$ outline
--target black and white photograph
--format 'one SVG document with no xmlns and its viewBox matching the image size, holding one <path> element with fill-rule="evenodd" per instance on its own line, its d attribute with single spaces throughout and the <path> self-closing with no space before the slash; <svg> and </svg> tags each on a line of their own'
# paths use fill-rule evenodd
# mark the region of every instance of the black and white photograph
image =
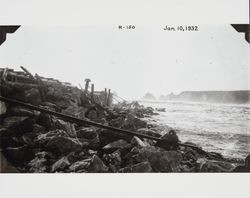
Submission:
<svg viewBox="0 0 250 198">
<path fill-rule="evenodd" d="M 185 20 L 182 13 L 189 4 L 185 3 L 178 8 L 176 2 L 170 10 L 171 3 L 146 3 L 136 1 L 135 8 L 129 7 L 127 3 L 114 7 L 110 6 L 103 18 L 99 14 L 104 12 L 105 3 L 78 3 L 75 9 L 79 11 L 86 5 L 85 12 L 75 12 L 68 7 L 72 15 L 61 14 L 62 18 L 53 11 L 60 3 L 43 6 L 37 3 L 37 8 L 43 15 L 30 23 L 14 20 L 0 22 L 0 175 L 41 175 L 49 178 L 53 175 L 76 175 L 84 179 L 85 175 L 109 178 L 115 175 L 121 178 L 125 175 L 135 176 L 152 175 L 176 176 L 188 174 L 190 180 L 198 174 L 205 178 L 211 173 L 218 175 L 239 173 L 249 176 L 250 168 L 250 74 L 249 21 L 237 19 L 223 22 L 223 16 L 216 8 L 210 18 L 202 18 L 208 21 Z M 195 2 L 192 10 L 197 10 L 197 15 L 193 14 L 193 19 L 201 16 L 202 10 L 195 7 Z M 135 11 L 138 5 L 142 6 L 143 14 L 137 16 Z M 154 16 L 146 15 L 150 9 L 154 10 Z M 119 12 L 124 13 L 126 17 L 115 17 Z M 239 5 L 246 5 L 246 1 L 241 0 Z M 174 19 L 168 16 L 175 15 L 181 16 Z M 236 14 L 243 12 L 234 8 Z M 25 20 L 32 17 L 24 14 Z M 96 17 L 85 17 L 95 13 Z M 129 10 L 121 11 L 121 6 Z M 48 12 L 43 8 L 50 7 Z"/>
</svg>

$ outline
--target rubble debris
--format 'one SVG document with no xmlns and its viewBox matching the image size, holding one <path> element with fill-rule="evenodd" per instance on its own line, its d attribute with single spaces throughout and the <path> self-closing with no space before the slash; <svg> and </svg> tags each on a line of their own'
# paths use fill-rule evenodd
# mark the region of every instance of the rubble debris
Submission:
<svg viewBox="0 0 250 198">
<path fill-rule="evenodd" d="M 99 173 L 102 172 L 107 172 L 108 170 L 108 168 L 103 162 L 97 155 L 95 155 L 93 156 L 88 169 L 89 172 Z"/>
<path fill-rule="evenodd" d="M 114 142 L 112 142 L 107 145 L 102 148 L 104 149 L 115 149 L 128 148 L 132 147 L 131 144 L 130 144 L 124 140 L 123 139 L 119 139 L 121 140 L 118 140 Z"/>
<path fill-rule="evenodd" d="M 67 157 L 65 156 L 61 158 L 52 165 L 51 172 L 60 171 L 62 171 L 67 168 L 70 164 L 70 162 L 69 162 Z"/>
<path fill-rule="evenodd" d="M 206 152 L 193 143 L 181 143 L 176 132 L 165 126 L 163 127 L 149 121 L 150 117 L 157 114 L 153 108 L 144 106 L 135 101 L 113 104 L 109 101 L 107 107 L 107 94 L 99 92 L 97 97 L 93 91 L 91 97 L 87 89 L 83 90 L 66 83 L 50 78 L 45 78 L 37 75 L 33 76 L 25 67 L 23 72 L 18 72 L 13 70 L 0 68 L 0 92 L 2 96 L 34 105 L 38 107 L 86 121 L 85 123 L 74 122 L 48 113 L 29 109 L 23 106 L 0 101 L 0 146 L 2 155 L 10 165 L 5 171 L 14 172 L 46 173 L 51 172 L 76 172 L 80 173 L 117 172 L 121 173 L 130 172 L 224 172 L 249 171 L 249 157 L 245 160 L 245 164 L 239 161 L 230 160 L 215 152 Z M 112 128 L 120 128 L 120 132 L 113 133 Z M 132 131 L 134 134 L 127 134 L 126 131 Z M 97 128 L 101 125 L 109 128 Z M 156 111 L 163 111 L 162 107 Z M 97 124 L 92 126 L 89 122 Z"/>
</svg>

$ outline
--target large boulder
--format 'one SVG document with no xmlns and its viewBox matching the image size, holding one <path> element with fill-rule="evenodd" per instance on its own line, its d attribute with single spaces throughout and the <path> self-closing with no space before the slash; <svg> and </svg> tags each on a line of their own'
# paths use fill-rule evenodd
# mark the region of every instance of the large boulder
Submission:
<svg viewBox="0 0 250 198">
<path fill-rule="evenodd" d="M 138 118 L 132 114 L 128 114 L 124 121 L 124 123 L 122 127 L 123 128 L 130 130 L 136 130 L 140 128 L 145 128 L 147 127 L 147 123 L 139 118 Z"/>
<path fill-rule="evenodd" d="M 43 151 L 44 152 L 39 152 L 35 155 L 36 157 L 29 162 L 28 165 L 30 168 L 29 167 L 29 172 L 40 173 L 44 173 L 48 171 L 48 159 L 49 155 L 48 153 Z"/>
<path fill-rule="evenodd" d="M 149 162 L 152 168 L 153 172 L 179 172 L 180 170 L 180 163 L 182 159 L 182 154 L 176 151 L 162 151 L 157 149 L 153 147 L 147 147 L 139 150 L 139 153 L 132 156 L 132 158 L 136 163 L 147 161 Z"/>
<path fill-rule="evenodd" d="M 53 119 L 54 130 L 55 129 L 59 129 L 63 130 L 68 133 L 69 136 L 75 138 L 76 138 L 77 134 L 76 136 L 76 132 L 74 124 L 67 122 L 64 121 L 59 119 Z"/>
<path fill-rule="evenodd" d="M 59 171 L 63 171 L 64 170 L 71 165 L 70 164 L 70 163 L 67 157 L 65 156 L 61 158 L 53 164 L 51 168 L 51 172 Z"/>
<path fill-rule="evenodd" d="M 15 137 L 15 136 L 14 132 L 9 130 L 9 129 L 4 128 L 0 128 L 0 147 L 3 148 L 10 147 L 14 147 L 21 146 L 17 141 Z"/>
<path fill-rule="evenodd" d="M 84 160 L 78 161 L 74 163 L 71 165 L 70 166 L 68 169 L 70 172 L 87 172 L 88 168 L 90 164 L 91 159 L 86 159 Z"/>
<path fill-rule="evenodd" d="M 210 160 L 203 158 L 201 158 L 197 160 L 198 167 L 197 168 L 198 170 L 196 171 L 201 172 L 231 172 L 235 167 L 236 166 L 232 163 L 223 161 Z"/>
<path fill-rule="evenodd" d="M 179 141 L 178 136 L 177 136 L 175 131 L 174 130 L 170 130 L 169 132 L 162 136 L 158 142 L 157 141 L 156 146 L 163 148 L 167 150 L 177 150 L 178 146 L 179 147 L 178 143 Z"/>
<path fill-rule="evenodd" d="M 146 142 L 143 142 L 141 139 L 136 136 L 134 136 L 131 141 L 131 144 L 134 146 L 141 148 L 149 146 L 150 145 Z"/>
<path fill-rule="evenodd" d="M 37 137 L 35 141 L 36 144 L 41 146 L 47 149 L 55 152 L 59 154 L 65 154 L 74 151 L 74 152 L 79 151 L 81 151 L 83 147 L 83 144 L 76 138 L 71 138 L 65 131 L 61 130 L 53 130 L 55 131 L 51 131 L 45 134 L 42 134 Z"/>
<path fill-rule="evenodd" d="M 61 153 L 68 153 L 72 151 L 80 151 L 82 148 L 82 144 L 77 138 L 73 138 L 60 136 L 58 137 L 52 137 L 45 146 L 47 148 L 53 150 L 59 151 Z"/>
<path fill-rule="evenodd" d="M 22 146 L 18 147 L 8 147 L 3 150 L 3 152 L 6 158 L 15 164 L 17 164 L 19 165 L 24 163 L 30 160 L 34 157 L 34 154 L 32 150 L 26 146 Z"/>
<path fill-rule="evenodd" d="M 99 134 L 97 132 L 96 128 L 92 127 L 81 127 L 77 132 L 76 130 L 77 137 L 80 141 L 84 143 L 84 142 L 88 143 L 91 147 L 96 147 L 98 146 L 100 141 L 99 138 Z"/>
<path fill-rule="evenodd" d="M 108 170 L 108 168 L 103 162 L 97 155 L 94 155 L 92 158 L 92 159 L 88 168 L 88 171 L 91 172 L 97 173 L 100 172 L 107 172 Z"/>
<path fill-rule="evenodd" d="M 0 163 L 1 161 L 0 166 L 0 173 L 18 173 L 19 171 L 12 165 L 11 165 L 2 153 L 0 150 Z"/>
<path fill-rule="evenodd" d="M 104 160 L 105 164 L 108 164 L 109 168 L 112 172 L 117 172 L 120 168 L 122 164 L 122 159 L 121 154 L 122 156 L 121 150 L 116 150 L 116 151 L 110 154 L 104 154 L 103 157 L 103 162 Z"/>
<path fill-rule="evenodd" d="M 42 102 L 41 97 L 39 90 L 35 88 L 30 88 L 32 89 L 29 89 L 25 91 L 24 92 L 24 101 L 35 105 L 39 105 Z"/>
<path fill-rule="evenodd" d="M 18 136 L 24 135 L 23 134 L 28 132 L 32 132 L 33 128 L 34 120 L 29 118 L 30 117 L 22 116 L 12 116 L 4 119 L 3 127 L 4 125 L 4 127 L 9 129 L 14 132 Z"/>
</svg>

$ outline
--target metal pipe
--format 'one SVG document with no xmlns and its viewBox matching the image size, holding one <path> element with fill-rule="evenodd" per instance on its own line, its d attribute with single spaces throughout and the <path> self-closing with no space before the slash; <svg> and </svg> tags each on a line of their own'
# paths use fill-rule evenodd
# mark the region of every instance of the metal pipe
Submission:
<svg viewBox="0 0 250 198">
<path fill-rule="evenodd" d="M 165 140 L 160 138 L 147 135 L 139 133 L 126 130 L 109 126 L 105 125 L 104 125 L 90 121 L 77 118 L 60 113 L 53 111 L 49 110 L 39 107 L 26 103 L 12 99 L 6 97 L 0 96 L 0 101 L 1 101 L 14 104 L 16 105 L 20 105 L 27 108 L 32 110 L 36 110 L 41 112 L 56 116 L 70 122 L 79 124 L 80 125 L 85 124 L 93 126 L 100 128 L 111 130 L 115 132 L 116 132 L 128 135 L 136 136 L 141 138 L 145 138 L 157 141 L 160 141 L 165 142 L 163 141 L 169 142 Z M 189 147 L 195 149 L 195 150 L 204 154 L 208 154 L 205 151 L 198 147 L 192 145 L 186 144 L 178 143 L 178 145 L 183 146 Z"/>
</svg>

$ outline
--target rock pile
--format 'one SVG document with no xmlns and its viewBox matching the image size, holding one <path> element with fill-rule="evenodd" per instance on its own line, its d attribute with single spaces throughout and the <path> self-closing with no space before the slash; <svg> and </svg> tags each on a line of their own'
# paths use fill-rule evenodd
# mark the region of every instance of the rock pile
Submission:
<svg viewBox="0 0 250 198">
<path fill-rule="evenodd" d="M 215 153 L 200 153 L 194 149 L 184 146 L 177 146 L 179 140 L 176 134 L 171 131 L 161 138 L 172 142 L 167 146 L 155 141 L 127 135 L 116 133 L 112 131 L 98 128 L 86 125 L 79 125 L 62 120 L 54 116 L 33 110 L 29 110 L 21 106 L 15 106 L 1 101 L 0 106 L 0 143 L 1 153 L 13 167 L 13 169 L 7 169 L 22 172 L 38 173 L 73 172 L 81 173 L 90 172 L 94 173 L 109 172 L 116 172 L 121 173 L 138 172 L 229 172 L 242 162 L 230 161 Z M 137 102 L 113 104 L 107 111 L 92 102 L 86 93 L 76 87 L 58 81 L 53 79 L 42 78 L 40 84 L 35 81 L 25 73 L 10 71 L 16 75 L 14 79 L 10 76 L 5 79 L 3 73 L 0 72 L 1 80 L 1 95 L 45 108 L 51 110 L 83 119 L 156 137 L 161 137 L 159 129 L 156 125 L 147 122 L 146 118 L 156 114 L 152 108 L 142 106 Z"/>
</svg>

